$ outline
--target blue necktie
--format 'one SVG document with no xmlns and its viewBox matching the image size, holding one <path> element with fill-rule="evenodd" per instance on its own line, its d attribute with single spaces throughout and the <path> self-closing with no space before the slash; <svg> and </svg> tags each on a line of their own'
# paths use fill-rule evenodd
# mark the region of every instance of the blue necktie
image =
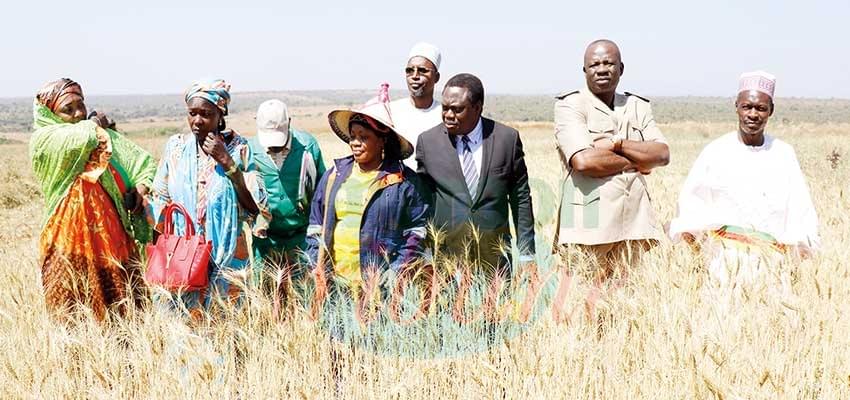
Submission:
<svg viewBox="0 0 850 400">
<path fill-rule="evenodd" d="M 463 149 L 462 155 L 463 159 L 462 168 L 464 177 L 470 194 L 473 199 L 476 196 L 479 174 L 474 161 L 473 154 L 469 146 L 470 139 L 466 136 L 462 136 Z"/>
</svg>

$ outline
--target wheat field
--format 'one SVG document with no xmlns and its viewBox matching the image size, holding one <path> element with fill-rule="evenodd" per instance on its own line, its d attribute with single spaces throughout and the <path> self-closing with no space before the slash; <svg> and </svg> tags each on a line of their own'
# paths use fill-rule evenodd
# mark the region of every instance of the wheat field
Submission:
<svg viewBox="0 0 850 400">
<path fill-rule="evenodd" d="M 729 307 L 721 308 L 704 295 L 707 276 L 700 258 L 687 247 L 663 243 L 636 265 L 626 286 L 610 293 L 598 306 L 609 316 L 603 333 L 587 321 L 582 310 L 587 284 L 581 278 L 568 282 L 568 295 L 555 314 L 549 306 L 515 336 L 488 349 L 437 356 L 420 354 L 412 349 L 389 354 L 335 342 L 302 310 L 284 320 L 275 319 L 269 297 L 251 288 L 241 309 L 226 308 L 200 323 L 191 323 L 176 313 L 150 306 L 100 325 L 87 318 L 68 326 L 52 322 L 44 308 L 36 244 L 42 217 L 42 201 L 30 170 L 26 144 L 0 144 L 4 163 L 0 191 L 0 398 L 68 398 L 91 399 L 136 398 L 375 398 L 410 399 L 473 398 L 678 398 L 762 399 L 785 398 L 850 398 L 850 278 L 844 251 L 850 246 L 850 167 L 845 155 L 850 152 L 850 124 L 817 124 L 772 124 L 768 129 L 795 147 L 818 211 L 823 247 L 814 259 L 775 267 L 791 275 L 793 295 L 779 299 L 767 286 L 751 290 Z M 705 143 L 733 129 L 734 113 L 730 110 L 729 123 L 680 122 L 661 125 L 670 143 L 672 163 L 648 176 L 658 220 L 668 221 L 674 216 L 676 197 L 689 168 Z M 526 149 L 537 219 L 538 253 L 556 270 L 565 268 L 558 258 L 546 258 L 554 229 L 555 188 L 561 173 L 550 124 L 517 123 Z M 319 123 L 310 125 L 319 138 L 327 160 L 346 154 L 346 147 Z M 165 139 L 161 137 L 141 137 L 138 142 L 158 156 Z M 413 349 L 426 332 L 420 332 L 399 343 Z M 339 375 L 332 369 L 331 353 L 338 354 Z"/>
</svg>

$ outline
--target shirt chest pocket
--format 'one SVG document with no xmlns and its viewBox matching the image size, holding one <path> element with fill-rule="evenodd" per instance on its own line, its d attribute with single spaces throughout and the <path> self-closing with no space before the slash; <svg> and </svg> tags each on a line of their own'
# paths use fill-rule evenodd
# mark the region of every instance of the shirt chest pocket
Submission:
<svg viewBox="0 0 850 400">
<path fill-rule="evenodd" d="M 615 123 L 611 119 L 606 116 L 600 116 L 602 117 L 589 118 L 587 125 L 588 131 L 594 141 L 598 139 L 612 136 L 617 134 Z"/>
<path fill-rule="evenodd" d="M 645 140 L 641 126 L 638 123 L 634 118 L 628 118 L 623 121 L 622 131 L 626 133 L 624 139 L 636 141 L 643 141 Z"/>
</svg>

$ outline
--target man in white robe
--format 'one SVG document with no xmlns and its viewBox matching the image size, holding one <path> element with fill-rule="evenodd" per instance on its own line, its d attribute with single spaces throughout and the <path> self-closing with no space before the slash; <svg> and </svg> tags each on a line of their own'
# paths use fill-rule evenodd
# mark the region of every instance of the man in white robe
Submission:
<svg viewBox="0 0 850 400">
<path fill-rule="evenodd" d="M 439 70 L 442 59 L 440 50 L 432 44 L 421 42 L 414 45 L 410 51 L 405 69 L 405 76 L 410 96 L 390 102 L 393 125 L 396 131 L 415 146 L 420 134 L 442 123 L 442 109 L 440 101 L 434 98 L 435 86 L 440 80 Z M 404 160 L 405 165 L 416 171 L 418 166 L 414 157 Z"/>
<path fill-rule="evenodd" d="M 710 276 L 722 287 L 733 287 L 754 282 L 761 274 L 777 272 L 773 269 L 788 254 L 809 257 L 819 244 L 817 216 L 794 150 L 790 145 L 764 132 L 768 120 L 774 109 L 773 99 L 775 79 L 772 75 L 759 71 L 741 75 L 736 106 L 740 128 L 715 140 L 703 150 L 692 167 L 680 195 L 678 206 L 678 216 L 670 223 L 669 234 L 674 242 L 682 240 L 698 245 L 708 259 Z M 781 279 L 786 287 L 786 279 Z"/>
</svg>

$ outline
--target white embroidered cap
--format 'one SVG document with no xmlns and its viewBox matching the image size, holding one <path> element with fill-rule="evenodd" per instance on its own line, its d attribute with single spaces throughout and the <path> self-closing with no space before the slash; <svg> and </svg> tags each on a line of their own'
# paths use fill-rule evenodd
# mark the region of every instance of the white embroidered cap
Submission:
<svg viewBox="0 0 850 400">
<path fill-rule="evenodd" d="M 773 98 L 775 90 L 776 78 L 775 76 L 764 71 L 759 70 L 757 71 L 747 72 L 741 75 L 739 79 L 739 86 L 738 93 L 753 90 L 764 93 Z"/>
</svg>

